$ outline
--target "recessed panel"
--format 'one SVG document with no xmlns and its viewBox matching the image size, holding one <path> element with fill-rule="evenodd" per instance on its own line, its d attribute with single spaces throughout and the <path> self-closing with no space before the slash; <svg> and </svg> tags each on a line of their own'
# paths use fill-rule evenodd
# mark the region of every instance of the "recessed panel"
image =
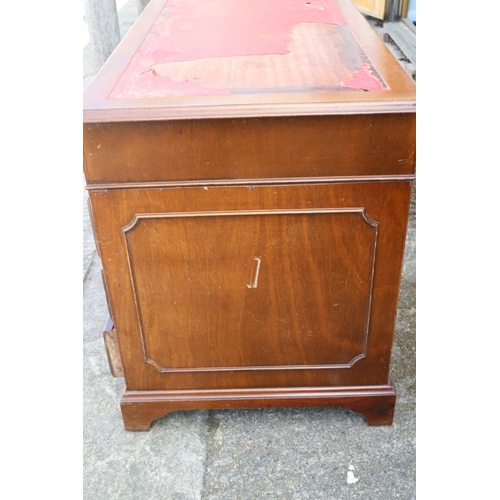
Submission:
<svg viewBox="0 0 500 500">
<path fill-rule="evenodd" d="M 329 366 L 346 369 L 364 354 L 368 334 L 372 280 L 378 224 L 366 217 L 361 209 L 321 210 L 180 214 L 142 214 L 125 231 L 130 269 L 137 305 L 137 316 L 146 359 L 160 371 L 268 369 Z"/>
</svg>

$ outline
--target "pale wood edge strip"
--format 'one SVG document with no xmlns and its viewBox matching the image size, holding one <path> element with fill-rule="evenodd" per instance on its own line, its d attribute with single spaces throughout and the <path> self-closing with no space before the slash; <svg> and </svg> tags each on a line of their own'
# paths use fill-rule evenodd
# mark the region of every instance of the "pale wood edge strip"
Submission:
<svg viewBox="0 0 500 500">
<path fill-rule="evenodd" d="M 413 181 L 417 178 L 415 174 L 409 175 L 386 175 L 364 176 L 325 177 L 305 178 L 280 178 L 258 179 L 220 179 L 184 181 L 160 181 L 146 182 L 112 183 L 86 184 L 85 189 L 90 190 L 131 189 L 144 189 L 167 188 L 190 187 L 215 187 L 219 186 L 272 185 L 312 184 L 333 183 L 374 182 L 398 182 Z"/>
<path fill-rule="evenodd" d="M 193 107 L 109 109 L 88 109 L 83 111 L 83 123 L 90 123 L 157 120 L 219 118 L 225 118 L 236 117 L 241 118 L 275 116 L 305 116 L 367 114 L 390 113 L 416 113 L 416 101 L 412 99 L 407 101 L 386 101 L 372 102 L 368 101 L 327 103 L 323 102 L 317 103 L 289 104 L 285 106 L 277 104 L 261 105 L 241 105 L 233 106 L 229 105 Z"/>
</svg>

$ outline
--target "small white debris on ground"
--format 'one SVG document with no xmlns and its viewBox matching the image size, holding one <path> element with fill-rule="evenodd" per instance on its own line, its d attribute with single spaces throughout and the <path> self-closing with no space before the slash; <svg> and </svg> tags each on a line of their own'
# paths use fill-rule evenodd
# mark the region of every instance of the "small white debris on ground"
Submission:
<svg viewBox="0 0 500 500">
<path fill-rule="evenodd" d="M 354 468 L 351 464 L 349 467 L 349 470 L 347 476 L 347 482 L 348 484 L 352 484 L 356 483 L 359 479 L 354 477 Z"/>
</svg>

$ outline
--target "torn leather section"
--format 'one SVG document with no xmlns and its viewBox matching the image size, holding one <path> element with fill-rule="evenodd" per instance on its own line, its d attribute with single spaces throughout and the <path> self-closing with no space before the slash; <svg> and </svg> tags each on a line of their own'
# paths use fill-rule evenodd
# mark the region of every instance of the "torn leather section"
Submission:
<svg viewBox="0 0 500 500">
<path fill-rule="evenodd" d="M 137 99 L 226 95 L 247 93 L 332 91 L 356 89 L 380 90 L 380 81 L 360 72 L 361 64 L 368 58 L 359 56 L 362 50 L 333 0 L 205 0 L 169 0 L 118 82 L 109 97 Z"/>
<path fill-rule="evenodd" d="M 368 63 L 361 63 L 358 70 L 353 73 L 349 79 L 340 83 L 340 87 L 355 89 L 361 89 L 367 91 L 377 91 L 388 90 L 377 77 L 373 75 L 373 71 Z"/>
</svg>

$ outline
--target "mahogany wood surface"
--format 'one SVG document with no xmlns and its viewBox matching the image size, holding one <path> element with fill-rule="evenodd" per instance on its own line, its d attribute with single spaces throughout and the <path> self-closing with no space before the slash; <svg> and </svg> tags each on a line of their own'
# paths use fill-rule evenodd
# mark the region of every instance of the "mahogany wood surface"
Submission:
<svg viewBox="0 0 500 500">
<path fill-rule="evenodd" d="M 129 391 L 124 388 L 120 400 L 125 429 L 135 431 L 148 431 L 154 420 L 172 411 L 200 409 L 242 409 L 249 408 L 342 406 L 363 415 L 369 425 L 392 425 L 396 395 L 392 383 L 382 386 L 374 386 L 353 388 L 345 387 L 328 387 L 284 389 L 269 389 L 230 391 L 217 390 L 213 391 Z"/>
<path fill-rule="evenodd" d="M 116 183 L 187 180 L 192 179 L 245 179 L 335 176 L 410 175 L 415 174 L 415 114 L 388 114 L 306 117 L 234 119 L 88 124 L 84 125 L 84 165 L 87 182 L 93 185 Z"/>
<path fill-rule="evenodd" d="M 86 92 L 84 100 L 84 167 L 96 244 L 101 260 L 109 309 L 114 326 L 107 338 L 116 372 L 124 375 L 126 386 L 120 400 L 126 430 L 147 430 L 153 420 L 171 411 L 193 409 L 341 405 L 364 414 L 369 424 L 391 424 L 396 398 L 389 371 L 412 182 L 415 177 L 415 85 L 349 1 L 318 0 L 311 15 L 311 2 L 279 0 L 271 5 L 289 9 L 280 19 L 259 25 L 258 14 L 248 21 L 248 31 L 271 30 L 264 44 L 229 31 L 236 44 L 199 44 L 205 33 L 188 38 L 184 30 L 195 5 L 194 0 L 153 0 Z M 238 23 L 238 7 L 248 13 L 270 13 L 269 1 L 213 0 L 210 5 L 228 9 Z M 203 19 L 224 31 L 224 24 L 202 9 Z"/>
<path fill-rule="evenodd" d="M 113 316 L 119 340 L 128 389 L 219 388 L 273 386 L 387 383 L 390 355 L 411 190 L 409 182 L 359 183 L 246 186 L 98 190 L 90 192 L 96 231 Z M 261 258 L 260 287 L 250 289 L 254 256 Z M 253 368 L 260 355 L 273 366 L 266 370 Z M 354 357 L 362 355 L 366 341 L 366 354 L 349 368 L 327 365 L 349 365 Z M 167 368 L 206 368 L 201 369 L 162 371 L 163 363 Z M 224 371 L 205 369 L 217 361 Z M 292 363 L 286 361 L 289 350 L 296 351 Z M 344 352 L 325 354 L 324 349 L 339 349 Z M 239 364 L 247 369 L 235 372 L 231 367 Z M 263 354 L 265 348 L 275 351 Z"/>
</svg>

